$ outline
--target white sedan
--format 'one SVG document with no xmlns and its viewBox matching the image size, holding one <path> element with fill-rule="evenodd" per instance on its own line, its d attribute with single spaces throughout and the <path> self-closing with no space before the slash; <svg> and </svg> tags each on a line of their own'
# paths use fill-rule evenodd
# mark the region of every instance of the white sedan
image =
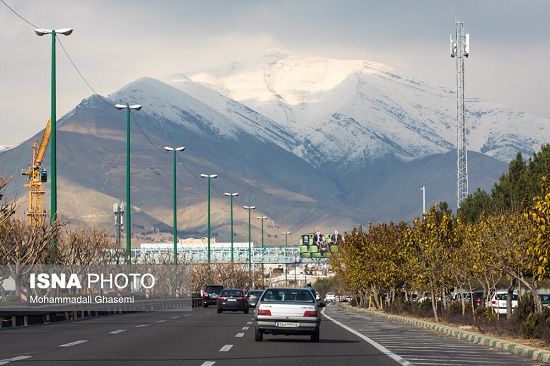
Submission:
<svg viewBox="0 0 550 366">
<path fill-rule="evenodd" d="M 313 296 L 312 292 L 305 288 L 294 288 L 272 287 L 266 289 L 263 293 L 258 302 L 254 312 L 255 328 L 255 341 L 263 341 L 263 334 L 282 335 L 309 335 L 312 342 L 319 342 L 321 318 L 319 308 L 325 306 L 325 304 L 317 302 Z"/>
<path fill-rule="evenodd" d="M 325 296 L 325 297 L 324 301 L 328 302 L 332 302 L 336 301 L 336 294 L 333 292 L 327 292 Z"/>
<path fill-rule="evenodd" d="M 500 314 L 507 314 L 507 299 L 508 295 L 507 292 L 497 292 L 493 294 L 493 295 L 490 301 L 490 305 L 495 313 Z M 513 293 L 511 302 L 512 310 L 518 306 L 518 295 L 515 293 Z"/>
</svg>

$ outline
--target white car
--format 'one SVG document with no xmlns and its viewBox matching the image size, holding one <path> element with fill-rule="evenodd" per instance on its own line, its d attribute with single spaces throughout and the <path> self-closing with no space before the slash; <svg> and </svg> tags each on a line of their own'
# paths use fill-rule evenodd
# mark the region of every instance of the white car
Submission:
<svg viewBox="0 0 550 366">
<path fill-rule="evenodd" d="M 332 302 L 336 301 L 336 296 L 334 292 L 327 292 L 325 296 L 324 302 Z"/>
<path fill-rule="evenodd" d="M 494 312 L 498 314 L 507 314 L 507 299 L 508 295 L 507 292 L 497 292 L 492 295 L 489 306 L 490 305 L 493 309 Z M 518 295 L 513 292 L 511 305 L 513 311 L 518 305 Z"/>
<path fill-rule="evenodd" d="M 306 335 L 310 336 L 312 342 L 319 342 L 321 318 L 319 308 L 326 305 L 323 303 L 318 303 L 315 299 L 311 291 L 305 288 L 285 288 L 273 287 L 265 289 L 258 302 L 254 313 L 255 327 L 255 341 L 263 341 L 263 334 L 282 335 Z"/>
</svg>

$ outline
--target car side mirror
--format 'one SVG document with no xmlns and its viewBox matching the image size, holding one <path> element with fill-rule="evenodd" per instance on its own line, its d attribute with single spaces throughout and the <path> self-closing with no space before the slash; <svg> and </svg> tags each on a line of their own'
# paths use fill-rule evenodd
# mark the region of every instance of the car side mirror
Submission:
<svg viewBox="0 0 550 366">
<path fill-rule="evenodd" d="M 326 307 L 326 304 L 322 302 L 319 302 L 318 305 L 318 307 L 323 308 L 321 307 Z"/>
</svg>

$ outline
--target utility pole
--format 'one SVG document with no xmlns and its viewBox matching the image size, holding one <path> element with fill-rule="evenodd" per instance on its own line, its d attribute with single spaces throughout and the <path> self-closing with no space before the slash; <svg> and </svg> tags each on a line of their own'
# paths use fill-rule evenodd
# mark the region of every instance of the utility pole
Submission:
<svg viewBox="0 0 550 366">
<path fill-rule="evenodd" d="M 450 37 L 450 49 L 451 57 L 456 59 L 457 95 L 457 210 L 468 195 L 467 151 L 466 125 L 465 121 L 464 104 L 464 59 L 469 56 L 469 34 L 464 33 L 464 23 L 456 19 L 456 32 L 454 41 L 452 34 Z"/>
</svg>

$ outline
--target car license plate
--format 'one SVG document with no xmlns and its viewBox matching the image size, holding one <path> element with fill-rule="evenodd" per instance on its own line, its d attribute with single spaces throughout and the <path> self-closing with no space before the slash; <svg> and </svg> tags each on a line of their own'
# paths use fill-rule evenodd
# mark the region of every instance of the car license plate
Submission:
<svg viewBox="0 0 550 366">
<path fill-rule="evenodd" d="M 277 322 L 274 324 L 278 327 L 288 327 L 292 328 L 300 326 L 299 325 L 299 323 L 295 322 Z"/>
<path fill-rule="evenodd" d="M 227 301 L 232 302 L 236 302 L 236 299 L 230 299 L 232 298 L 228 299 Z"/>
</svg>

